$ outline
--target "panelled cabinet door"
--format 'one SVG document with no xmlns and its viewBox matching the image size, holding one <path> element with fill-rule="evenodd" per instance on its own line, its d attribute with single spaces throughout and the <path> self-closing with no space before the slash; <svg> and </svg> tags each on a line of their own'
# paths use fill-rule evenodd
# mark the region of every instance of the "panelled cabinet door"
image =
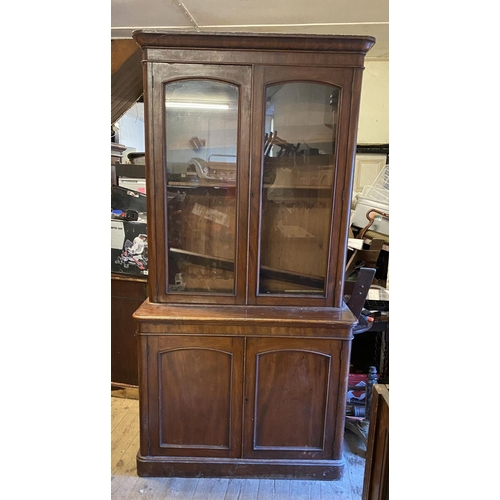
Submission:
<svg viewBox="0 0 500 500">
<path fill-rule="evenodd" d="M 245 397 L 244 458 L 293 459 L 340 459 L 341 443 L 334 443 L 335 429 L 331 423 L 336 421 L 341 342 L 328 340 L 276 339 L 249 339 L 247 343 Z"/>
<path fill-rule="evenodd" d="M 154 234 L 152 259 L 156 264 L 155 300 L 163 302 L 242 304 L 245 300 L 246 256 L 247 237 L 251 72 L 250 67 L 188 64 L 153 64 L 152 90 L 155 106 L 150 109 L 155 158 L 150 159 L 153 169 L 155 192 L 155 206 L 149 209 L 155 219 L 149 226 Z"/>
<path fill-rule="evenodd" d="M 383 154 L 363 153 L 357 153 L 355 159 L 354 177 L 353 188 L 353 195 L 362 195 L 364 188 L 371 186 L 377 177 L 387 164 L 387 155 Z"/>
<path fill-rule="evenodd" d="M 149 390 L 148 395 L 149 417 L 150 455 L 186 456 L 241 457 L 241 421 L 243 370 L 243 339 L 220 337 L 216 338 L 172 336 L 173 337 L 152 337 L 148 340 L 149 346 Z"/>
<path fill-rule="evenodd" d="M 352 129 L 350 118 L 353 75 L 351 70 L 304 67 L 300 68 L 268 67 L 255 68 L 254 88 L 255 92 L 253 130 L 252 171 L 251 226 L 250 255 L 256 257 L 249 261 L 251 282 L 249 288 L 250 303 L 267 304 L 332 306 L 336 281 L 337 263 L 344 258 L 342 251 L 346 243 L 346 213 L 349 209 L 351 170 L 346 164 L 354 142 L 349 140 Z"/>
</svg>

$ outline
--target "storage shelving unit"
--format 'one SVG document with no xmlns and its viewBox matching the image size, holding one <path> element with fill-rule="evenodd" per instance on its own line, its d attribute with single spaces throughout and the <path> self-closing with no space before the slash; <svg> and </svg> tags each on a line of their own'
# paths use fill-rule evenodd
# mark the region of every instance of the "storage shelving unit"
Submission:
<svg viewBox="0 0 500 500">
<path fill-rule="evenodd" d="M 136 464 L 139 476 L 209 476 L 339 478 L 343 469 L 342 446 L 352 328 L 357 321 L 342 301 L 357 124 L 364 57 L 375 41 L 369 36 L 302 36 L 232 33 L 198 33 L 139 30 L 133 36 L 141 48 L 144 67 L 149 257 L 148 298 L 134 314 L 138 327 L 141 444 Z"/>
</svg>

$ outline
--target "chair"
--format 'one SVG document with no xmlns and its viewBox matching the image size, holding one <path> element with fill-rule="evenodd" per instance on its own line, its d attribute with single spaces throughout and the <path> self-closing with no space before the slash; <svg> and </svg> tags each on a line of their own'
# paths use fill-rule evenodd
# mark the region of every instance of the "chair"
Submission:
<svg viewBox="0 0 500 500">
<path fill-rule="evenodd" d="M 388 263 L 388 256 L 389 236 L 370 230 L 377 216 L 389 219 L 389 214 L 376 209 L 369 209 L 366 214 L 369 223 L 356 234 L 355 239 L 363 240 L 363 249 L 353 249 L 347 261 L 345 273 L 345 281 L 353 280 L 356 276 L 356 272 L 361 266 L 366 267 L 373 267 L 377 269 L 377 274 L 373 281 L 374 285 L 385 287 L 387 283 Z M 388 252 L 381 252 L 386 249 Z"/>
<path fill-rule="evenodd" d="M 354 335 L 368 331 L 371 327 L 372 321 L 370 317 L 364 313 L 364 305 L 371 285 L 376 271 L 376 268 L 360 267 L 356 280 L 352 287 L 346 283 L 344 299 L 348 307 L 356 318 L 358 319 L 358 324 L 354 327 L 353 332 Z"/>
<path fill-rule="evenodd" d="M 354 249 L 346 265 L 345 276 L 345 281 L 352 281 L 353 276 L 361 267 L 372 268 L 376 269 L 378 260 L 384 244 L 383 239 L 373 239 L 369 248 L 363 249 Z"/>
<path fill-rule="evenodd" d="M 350 295 L 345 294 L 344 299 L 352 313 L 359 320 L 353 331 L 354 335 L 366 332 L 372 328 L 373 322 L 373 318 L 365 313 L 364 306 L 371 285 L 376 272 L 375 268 L 360 267 L 356 280 L 352 287 L 347 287 Z M 350 421 L 348 418 L 348 411 L 346 411 L 346 417 L 345 428 L 356 434 L 366 445 L 368 431 L 370 411 L 372 386 L 377 380 L 377 372 L 375 367 L 371 366 L 367 375 L 367 380 L 365 400 L 362 417 L 365 417 L 360 421 Z M 355 387 L 348 387 L 352 391 Z M 356 387 L 357 390 L 364 388 Z M 359 415 L 353 414 L 357 417 Z"/>
</svg>

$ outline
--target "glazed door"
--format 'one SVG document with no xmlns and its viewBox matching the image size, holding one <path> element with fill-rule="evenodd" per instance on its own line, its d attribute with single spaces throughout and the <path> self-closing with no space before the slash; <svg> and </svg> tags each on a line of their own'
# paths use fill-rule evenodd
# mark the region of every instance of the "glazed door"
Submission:
<svg viewBox="0 0 500 500">
<path fill-rule="evenodd" d="M 179 302 L 225 304 L 241 304 L 245 302 L 249 159 L 249 139 L 251 76 L 250 67 L 171 64 L 155 64 L 153 70 L 153 106 L 149 110 L 152 116 L 154 186 L 162 192 L 155 192 L 156 205 L 153 210 L 154 257 L 157 269 L 149 273 L 157 277 L 155 300 L 161 302 Z"/>
<path fill-rule="evenodd" d="M 243 371 L 243 339 L 234 339 L 226 337 L 213 337 L 179 336 L 159 337 L 148 338 L 148 412 L 149 454 L 170 456 L 229 457 L 241 457 L 241 422 Z"/>
<path fill-rule="evenodd" d="M 333 306 L 333 290 L 338 279 L 336 275 L 339 250 L 346 241 L 347 226 L 342 223 L 344 211 L 349 209 L 350 188 L 352 176 L 352 162 L 347 165 L 349 134 L 354 129 L 349 121 L 351 99 L 352 71 L 320 68 L 292 68 L 262 67 L 256 69 L 255 79 L 254 132 L 253 158 L 259 159 L 252 164 L 251 235 L 250 254 L 256 258 L 250 261 L 250 291 L 251 303 L 265 304 Z"/>
<path fill-rule="evenodd" d="M 341 342 L 332 340 L 300 339 L 281 339 L 264 338 L 247 340 L 245 387 L 244 458 L 319 459 L 340 459 L 341 444 L 335 435 L 335 426 L 331 424 L 336 422 L 339 409 L 339 381 L 341 361 Z"/>
</svg>

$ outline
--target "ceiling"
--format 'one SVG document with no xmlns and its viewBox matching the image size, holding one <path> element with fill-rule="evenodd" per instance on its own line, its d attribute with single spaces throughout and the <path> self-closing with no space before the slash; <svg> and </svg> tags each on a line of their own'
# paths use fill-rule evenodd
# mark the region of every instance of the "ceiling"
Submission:
<svg viewBox="0 0 500 500">
<path fill-rule="evenodd" d="M 111 39 L 129 39 L 134 29 L 161 29 L 228 32 L 257 32 L 280 33 L 369 35 L 376 37 L 376 43 L 367 55 L 367 59 L 389 60 L 389 0 L 275 0 L 271 3 L 267 0 L 111 0 Z"/>
</svg>

